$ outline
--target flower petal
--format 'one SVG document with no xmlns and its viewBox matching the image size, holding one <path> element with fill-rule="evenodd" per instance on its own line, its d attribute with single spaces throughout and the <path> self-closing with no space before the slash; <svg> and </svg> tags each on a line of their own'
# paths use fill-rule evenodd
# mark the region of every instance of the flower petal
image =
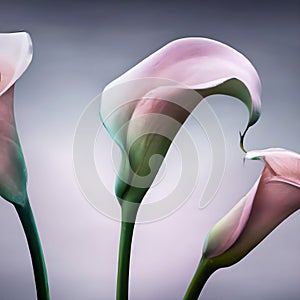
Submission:
<svg viewBox="0 0 300 300">
<path fill-rule="evenodd" d="M 264 160 L 265 162 L 276 176 L 271 180 L 276 180 L 285 182 L 296 186 L 300 188 L 300 155 L 294 152 L 280 148 L 273 148 L 269 149 L 255 151 L 251 151 L 246 154 L 246 158 L 251 159 L 255 159 L 259 158 Z"/>
<path fill-rule="evenodd" d="M 217 41 L 205 38 L 184 38 L 174 41 L 161 48 L 125 73 L 121 76 L 107 85 L 103 92 L 104 96 L 107 91 L 120 85 L 124 85 L 123 93 L 130 93 L 132 89 L 130 87 L 126 90 L 124 83 L 129 83 L 135 80 L 146 78 L 157 78 L 163 80 L 175 82 L 181 86 L 198 91 L 204 97 L 214 94 L 221 93 L 239 98 L 246 104 L 250 112 L 249 125 L 255 124 L 260 114 L 260 100 L 261 86 L 259 77 L 255 69 L 246 57 L 231 47 Z M 122 95 L 120 99 L 114 99 L 113 102 L 103 99 L 101 106 L 101 112 L 113 111 L 117 106 L 122 105 L 123 99 Z M 144 85 L 135 85 L 135 92 L 136 96 L 130 95 L 130 100 L 135 99 L 140 99 L 141 95 L 145 95 Z"/>
<path fill-rule="evenodd" d="M 0 96 L 4 94 L 8 90 L 24 72 L 26 70 L 32 59 L 32 42 L 29 34 L 25 32 L 18 32 L 16 33 L 0 33 Z"/>
<path fill-rule="evenodd" d="M 206 239 L 203 251 L 208 259 L 209 258 L 217 256 L 223 253 L 231 247 L 236 241 L 245 227 L 248 221 L 257 189 L 258 187 L 259 179 L 257 181 L 247 195 L 242 198 L 241 201 L 236 204 L 229 213 L 220 220 L 210 231 Z"/>
</svg>

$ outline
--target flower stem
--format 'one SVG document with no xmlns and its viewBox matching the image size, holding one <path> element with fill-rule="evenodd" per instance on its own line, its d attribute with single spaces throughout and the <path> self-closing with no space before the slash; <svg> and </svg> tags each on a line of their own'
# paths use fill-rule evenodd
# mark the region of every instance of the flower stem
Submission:
<svg viewBox="0 0 300 300">
<path fill-rule="evenodd" d="M 196 300 L 199 298 L 201 291 L 202 291 L 205 284 L 209 278 L 213 273 L 215 270 L 207 259 L 203 258 L 202 258 L 195 273 L 191 282 L 183 299 L 184 300 Z"/>
<path fill-rule="evenodd" d="M 50 300 L 49 292 L 47 274 L 43 253 L 37 229 L 32 211 L 28 200 L 25 205 L 21 206 L 16 204 L 15 207 L 19 217 L 25 233 L 31 256 L 32 264 L 34 273 L 37 295 L 38 300 Z"/>
<path fill-rule="evenodd" d="M 135 224 L 134 222 L 137 211 L 137 209 L 129 209 L 124 202 L 122 208 L 122 215 L 121 230 L 119 248 L 118 268 L 117 287 L 116 300 L 128 300 L 129 284 L 129 276 L 130 264 L 131 248 L 134 228 Z M 131 222 L 126 221 L 130 220 Z M 132 216 L 132 218 L 129 217 Z"/>
</svg>

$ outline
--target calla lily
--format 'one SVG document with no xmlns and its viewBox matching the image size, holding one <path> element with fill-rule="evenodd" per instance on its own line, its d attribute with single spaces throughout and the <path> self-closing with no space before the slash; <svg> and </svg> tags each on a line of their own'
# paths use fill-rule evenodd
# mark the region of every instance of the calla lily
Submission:
<svg viewBox="0 0 300 300">
<path fill-rule="evenodd" d="M 290 151 L 282 149 L 266 149 L 268 150 L 252 151 L 247 153 L 246 158 L 253 159 L 261 159 L 266 163 L 261 175 L 247 195 L 240 200 L 235 207 L 212 228 L 207 236 L 203 251 L 203 255 L 197 271 L 189 288 L 184 299 L 197 299 L 206 281 L 213 272 L 220 268 L 230 266 L 238 262 L 243 258 L 254 248 L 273 230 L 283 221 L 289 216 L 300 208 L 300 155 Z"/>
<path fill-rule="evenodd" d="M 26 200 L 26 182 L 27 178 L 25 165 L 22 152 L 20 145 L 15 123 L 13 108 L 14 90 L 14 85 L 16 81 L 23 73 L 27 68 L 32 58 L 32 48 L 30 38 L 28 34 L 20 32 L 21 33 L 0 34 L 0 152 L 0 195 L 9 201 L 16 204 L 24 204 Z"/>
<path fill-rule="evenodd" d="M 100 110 L 100 116 L 104 125 L 109 133 L 119 146 L 122 152 L 122 159 L 115 187 L 115 192 L 122 209 L 122 227 L 120 243 L 119 272 L 117 292 L 117 299 L 127 299 L 128 287 L 128 275 L 121 275 L 129 271 L 130 246 L 133 230 L 135 219 L 138 207 L 153 181 L 162 163 L 162 159 L 153 160 L 156 154 L 164 158 L 173 140 L 181 126 L 203 98 L 215 94 L 224 94 L 238 98 L 245 104 L 249 112 L 248 124 L 241 138 L 241 145 L 243 149 L 243 139 L 248 128 L 256 123 L 260 115 L 260 97 L 261 87 L 259 77 L 254 67 L 245 56 L 225 44 L 206 38 L 184 38 L 171 42 L 148 57 L 108 85 L 104 90 L 102 94 Z"/>
<path fill-rule="evenodd" d="M 32 258 L 32 262 L 34 270 L 38 299 L 49 299 L 49 295 L 46 270 L 42 251 L 37 230 L 32 212 L 30 206 L 26 190 L 27 174 L 24 159 L 17 132 L 14 114 L 14 87 L 16 82 L 28 67 L 32 58 L 32 43 L 29 34 L 24 32 L 16 33 L 1 33 L 0 36 L 0 196 L 13 204 L 16 209 L 24 229 L 26 235 Z"/>
<path fill-rule="evenodd" d="M 100 116 L 105 126 L 122 151 L 122 160 L 116 184 L 116 194 L 119 200 L 124 200 L 139 203 L 151 185 L 163 160 L 151 164 L 151 171 L 149 164 L 150 159 L 155 153 L 165 157 L 171 143 L 181 126 L 193 110 L 203 98 L 215 94 L 224 94 L 238 98 L 246 105 L 249 111 L 249 118 L 248 125 L 245 131 L 259 119 L 261 105 L 260 100 L 261 86 L 259 77 L 253 65 L 241 53 L 222 43 L 206 38 L 184 38 L 171 42 L 148 57 L 108 85 L 103 91 L 100 109 Z M 245 135 L 242 135 L 241 144 Z"/>
</svg>

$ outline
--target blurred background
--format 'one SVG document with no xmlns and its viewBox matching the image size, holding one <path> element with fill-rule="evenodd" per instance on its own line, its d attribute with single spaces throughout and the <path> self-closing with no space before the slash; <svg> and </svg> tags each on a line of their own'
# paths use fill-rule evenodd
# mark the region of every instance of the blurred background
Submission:
<svg viewBox="0 0 300 300">
<path fill-rule="evenodd" d="M 15 108 L 17 124 L 29 175 L 28 190 L 42 242 L 48 269 L 51 297 L 56 300 L 75 300 L 114 299 L 115 291 L 119 232 L 119 223 L 97 212 L 81 193 L 75 177 L 72 158 L 73 139 L 78 119 L 89 102 L 111 81 L 169 41 L 186 36 L 200 36 L 212 38 L 228 44 L 243 53 L 255 66 L 262 80 L 262 115 L 260 120 L 247 134 L 245 145 L 248 150 L 280 146 L 300 153 L 299 128 L 300 108 L 298 90 L 300 75 L 300 1 L 215 1 L 104 1 L 50 1 L 38 0 L 18 1 L 1 1 L 0 10 L 0 32 L 26 31 L 30 33 L 33 41 L 34 57 L 31 65 L 16 85 Z M 243 154 L 239 147 L 239 131 L 245 128 L 249 114 L 241 102 L 226 96 L 214 96 L 207 100 L 213 108 L 222 126 L 227 148 L 225 173 L 217 195 L 205 209 L 199 209 L 202 184 L 198 186 L 183 206 L 171 215 L 159 221 L 138 225 L 134 234 L 130 283 L 130 299 L 149 299 L 173 300 L 182 298 L 198 263 L 207 231 L 252 187 L 264 164 L 255 160 L 243 163 Z M 299 299 L 300 262 L 299 258 L 300 240 L 300 216 L 298 212 L 285 221 L 242 261 L 233 267 L 217 271 L 208 282 L 200 299 L 207 300 L 225 299 L 264 300 Z M 0 204 L 0 298 L 5 300 L 36 299 L 30 257 L 22 229 L 12 205 L 1 199 Z M 98 140 L 95 156 L 102 157 L 110 153 L 109 137 L 104 134 Z M 189 119 L 186 125 L 200 145 L 204 133 Z M 159 191 L 165 190 L 168 184 L 162 179 L 148 195 L 146 201 L 154 201 Z M 203 138 L 202 160 L 204 165 L 211 156 L 207 139 Z M 113 189 L 114 175 L 113 169 L 107 169 L 108 185 Z M 165 178 L 172 163 L 172 148 L 165 164 Z M 200 166 L 201 179 L 209 176 L 209 169 Z"/>
</svg>

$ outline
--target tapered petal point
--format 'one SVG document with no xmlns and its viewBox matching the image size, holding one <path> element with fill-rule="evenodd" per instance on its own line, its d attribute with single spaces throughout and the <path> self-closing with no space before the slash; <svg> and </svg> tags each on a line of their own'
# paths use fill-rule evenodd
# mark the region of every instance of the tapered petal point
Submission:
<svg viewBox="0 0 300 300">
<path fill-rule="evenodd" d="M 14 33 L 0 33 L 0 74 L 1 72 L 0 81 L 0 96 L 4 94 L 20 77 L 25 71 L 29 65 L 32 59 L 32 43 L 30 35 L 26 32 L 18 32 Z"/>
</svg>

